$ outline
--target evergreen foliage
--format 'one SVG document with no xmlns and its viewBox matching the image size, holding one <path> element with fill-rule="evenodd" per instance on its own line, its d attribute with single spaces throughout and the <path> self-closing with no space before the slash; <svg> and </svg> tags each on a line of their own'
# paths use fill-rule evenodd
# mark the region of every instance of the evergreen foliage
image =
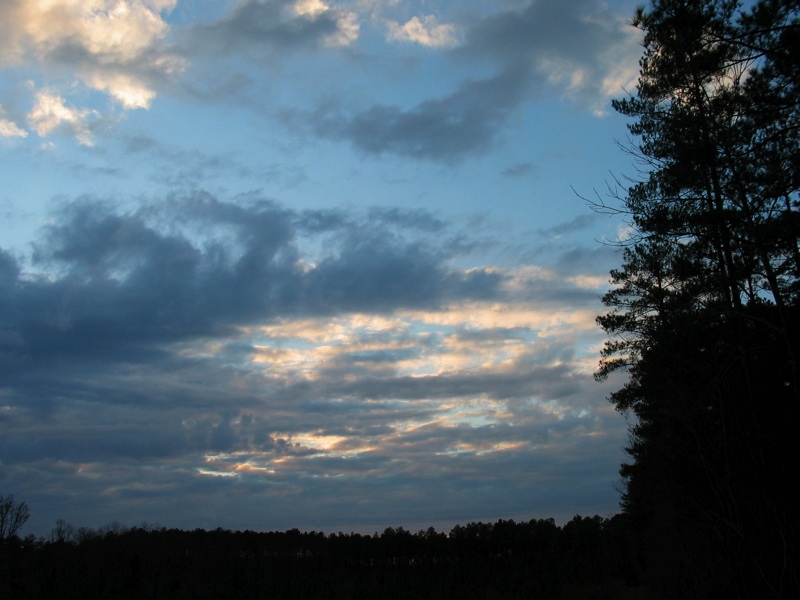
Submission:
<svg viewBox="0 0 800 600">
<path fill-rule="evenodd" d="M 800 351 L 800 195 L 800 101 L 800 3 L 796 0 L 759 0 L 746 7 L 733 0 L 653 0 L 649 8 L 639 8 L 633 22 L 646 34 L 637 93 L 614 103 L 615 110 L 632 118 L 630 151 L 638 160 L 642 171 L 620 199 L 633 227 L 620 269 L 611 272 L 614 287 L 603 299 L 612 310 L 597 321 L 611 335 L 602 353 L 598 379 L 618 369 L 627 369 L 629 381 L 610 397 L 617 408 L 636 416 L 627 450 L 632 460 L 620 470 L 626 484 L 622 505 L 641 537 L 649 581 L 673 597 L 776 598 L 800 597 L 797 572 L 798 494 L 790 480 L 797 467 L 787 425 L 795 423 L 800 399 L 797 362 Z"/>
</svg>

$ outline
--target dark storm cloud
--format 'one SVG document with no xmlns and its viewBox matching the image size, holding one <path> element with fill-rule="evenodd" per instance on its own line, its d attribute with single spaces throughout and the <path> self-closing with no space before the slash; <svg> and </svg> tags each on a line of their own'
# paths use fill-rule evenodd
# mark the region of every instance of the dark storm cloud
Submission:
<svg viewBox="0 0 800 600">
<path fill-rule="evenodd" d="M 486 152 L 492 147 L 512 114 L 525 101 L 544 94 L 568 96 L 590 109 L 606 108 L 608 94 L 622 93 L 622 88 L 609 90 L 615 80 L 624 77 L 624 66 L 634 64 L 639 52 L 621 17 L 597 0 L 566 2 L 559 0 L 535 0 L 524 9 L 502 12 L 466 26 L 465 43 L 449 53 L 455 64 L 471 69 L 488 64 L 494 65 L 496 74 L 482 79 L 467 78 L 452 94 L 422 102 L 409 109 L 379 103 L 353 115 L 323 106 L 312 112 L 285 111 L 285 120 L 292 125 L 310 127 L 316 134 L 326 138 L 350 141 L 361 152 L 377 155 L 387 153 L 416 158 L 451 161 Z M 521 174 L 518 169 L 508 171 L 511 176 Z"/>
</svg>

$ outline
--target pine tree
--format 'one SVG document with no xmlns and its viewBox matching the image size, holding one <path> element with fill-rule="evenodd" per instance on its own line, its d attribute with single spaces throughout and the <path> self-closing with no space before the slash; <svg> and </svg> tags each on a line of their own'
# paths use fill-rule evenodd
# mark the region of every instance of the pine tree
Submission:
<svg viewBox="0 0 800 600">
<path fill-rule="evenodd" d="M 618 409 L 635 415 L 628 452 L 632 460 L 620 470 L 626 483 L 622 505 L 642 532 L 650 575 L 676 596 L 781 597 L 800 595 L 796 570 L 797 494 L 786 484 L 795 467 L 782 424 L 793 421 L 800 405 L 797 370 L 800 347 L 800 266 L 798 205 L 800 185 L 800 114 L 798 99 L 800 24 L 797 1 L 762 0 L 747 11 L 732 0 L 654 0 L 648 9 L 638 9 L 633 23 L 646 34 L 637 93 L 613 103 L 617 111 L 635 120 L 628 127 L 637 144 L 630 149 L 641 161 L 643 178 L 625 191 L 623 210 L 630 215 L 634 231 L 621 268 L 612 272 L 613 288 L 603 299 L 612 310 L 597 321 L 611 336 L 602 354 L 598 378 L 624 367 L 629 373 L 628 383 L 610 397 Z"/>
</svg>

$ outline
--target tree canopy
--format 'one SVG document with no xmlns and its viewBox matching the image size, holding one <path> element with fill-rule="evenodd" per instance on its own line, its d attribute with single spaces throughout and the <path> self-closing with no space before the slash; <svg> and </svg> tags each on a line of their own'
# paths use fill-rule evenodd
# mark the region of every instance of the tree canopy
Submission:
<svg viewBox="0 0 800 600">
<path fill-rule="evenodd" d="M 793 422 L 800 399 L 798 382 L 800 275 L 800 104 L 797 99 L 800 69 L 800 3 L 796 0 L 760 0 L 746 6 L 732 0 L 656 0 L 636 13 L 632 23 L 645 33 L 637 91 L 614 102 L 614 109 L 631 118 L 628 151 L 636 158 L 639 176 L 620 194 L 621 210 L 630 217 L 631 237 L 626 241 L 622 267 L 611 272 L 613 288 L 603 298 L 610 311 L 597 320 L 610 337 L 602 353 L 598 379 L 623 368 L 628 372 L 628 382 L 610 397 L 617 408 L 635 415 L 628 450 L 631 460 L 620 469 L 625 483 L 622 505 L 638 525 L 651 575 L 676 596 L 724 594 L 728 597 L 797 597 L 800 593 L 796 569 L 797 494 L 788 483 L 796 461 L 784 425 Z"/>
</svg>

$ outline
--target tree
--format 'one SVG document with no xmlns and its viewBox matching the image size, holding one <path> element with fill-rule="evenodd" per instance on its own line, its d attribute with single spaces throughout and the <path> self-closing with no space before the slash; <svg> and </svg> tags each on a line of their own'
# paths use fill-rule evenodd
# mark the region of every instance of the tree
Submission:
<svg viewBox="0 0 800 600">
<path fill-rule="evenodd" d="M 797 572 L 798 495 L 784 483 L 796 468 L 782 423 L 793 422 L 800 405 L 797 364 L 800 353 L 800 101 L 800 19 L 797 0 L 759 0 L 746 10 L 734 0 L 656 0 L 636 13 L 633 23 L 645 33 L 637 93 L 613 103 L 617 111 L 632 118 L 630 151 L 641 164 L 641 175 L 620 198 L 634 231 L 603 302 L 612 309 L 597 321 L 611 337 L 602 353 L 598 379 L 622 368 L 628 371 L 628 382 L 610 397 L 618 409 L 635 415 L 627 450 L 632 460 L 620 470 L 626 485 L 621 503 L 642 536 L 649 571 L 677 596 L 722 594 L 731 597 L 787 597 L 800 594 Z"/>
<path fill-rule="evenodd" d="M 50 536 L 50 541 L 56 543 L 74 543 L 78 538 L 76 528 L 70 523 L 63 519 L 57 519 L 55 525 L 51 531 Z"/>
<path fill-rule="evenodd" d="M 29 508 L 25 502 L 17 502 L 12 494 L 5 496 L 0 496 L 0 541 L 7 540 L 16 534 L 19 529 L 27 522 L 30 516 Z"/>
</svg>

